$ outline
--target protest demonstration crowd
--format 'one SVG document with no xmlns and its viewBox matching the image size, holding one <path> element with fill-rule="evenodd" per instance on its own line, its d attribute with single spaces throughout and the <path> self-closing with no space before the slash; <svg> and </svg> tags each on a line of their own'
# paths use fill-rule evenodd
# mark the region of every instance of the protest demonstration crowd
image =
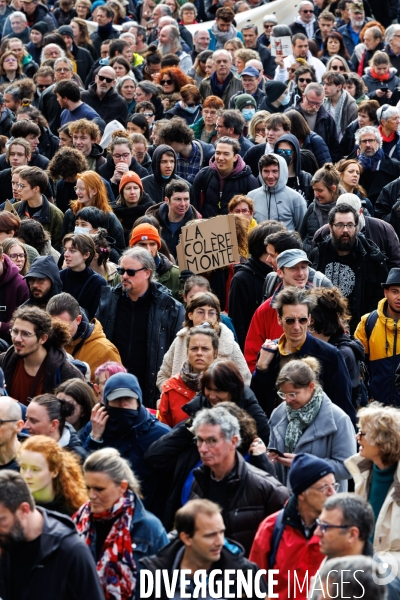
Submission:
<svg viewBox="0 0 400 600">
<path fill-rule="evenodd" d="M 138 600 L 142 598 L 267 598 L 400 600 L 400 0 L 302 0 L 291 7 L 291 19 L 279 17 L 282 0 L 55 0 L 0 0 L 0 600 Z"/>
</svg>

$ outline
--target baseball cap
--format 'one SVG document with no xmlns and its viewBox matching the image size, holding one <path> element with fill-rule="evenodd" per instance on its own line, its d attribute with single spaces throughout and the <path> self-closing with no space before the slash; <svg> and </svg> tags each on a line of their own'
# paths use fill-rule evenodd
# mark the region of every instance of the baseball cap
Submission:
<svg viewBox="0 0 400 600">
<path fill-rule="evenodd" d="M 353 2 L 350 6 L 350 11 L 354 13 L 359 13 L 364 12 L 364 6 L 362 2 L 361 2 L 355 1 L 357 2 Z"/>
<path fill-rule="evenodd" d="M 277 266 L 280 270 L 283 267 L 292 267 L 296 265 L 301 262 L 306 262 L 311 265 L 311 263 L 308 258 L 306 253 L 302 250 L 298 249 L 292 249 L 281 252 L 278 256 L 277 259 Z"/>
<path fill-rule="evenodd" d="M 240 75 L 240 77 L 246 75 L 259 78 L 258 77 L 260 76 L 260 72 L 254 67 L 252 66 L 248 66 L 244 68 Z"/>
<path fill-rule="evenodd" d="M 139 393 L 140 388 L 136 376 L 128 373 L 118 373 L 108 378 L 104 388 L 104 397 L 107 401 L 112 401 L 120 398 L 127 397 L 137 399 L 141 399 Z"/>
</svg>

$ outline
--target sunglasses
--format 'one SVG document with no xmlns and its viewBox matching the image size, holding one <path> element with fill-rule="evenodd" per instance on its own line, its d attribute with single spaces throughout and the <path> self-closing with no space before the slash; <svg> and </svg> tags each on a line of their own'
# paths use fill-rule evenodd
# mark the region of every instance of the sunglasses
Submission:
<svg viewBox="0 0 400 600">
<path fill-rule="evenodd" d="M 149 118 L 154 116 L 154 113 L 150 112 L 145 112 L 141 113 L 146 117 Z"/>
<path fill-rule="evenodd" d="M 194 103 L 187 103 L 186 106 L 192 108 L 196 106 L 196 104 Z"/>
<path fill-rule="evenodd" d="M 293 150 L 289 149 L 277 149 L 276 152 L 279 155 L 283 156 L 284 155 L 288 155 L 286 156 L 291 157 L 293 153 Z"/>
<path fill-rule="evenodd" d="M 101 82 L 105 81 L 110 84 L 111 83 L 115 81 L 113 78 L 111 78 L 103 76 L 98 75 L 99 82 L 100 80 Z"/>
<path fill-rule="evenodd" d="M 166 85 L 170 85 L 173 84 L 173 80 L 171 79 L 167 79 L 169 80 L 161 80 L 161 82 L 160 82 L 162 86 Z"/>
<path fill-rule="evenodd" d="M 308 317 L 304 317 L 296 318 L 287 317 L 282 319 L 286 324 L 290 326 L 294 325 L 298 320 L 299 324 L 304 325 L 308 323 L 309 322 L 309 318 Z"/>
<path fill-rule="evenodd" d="M 137 272 L 145 270 L 149 270 L 144 267 L 143 267 L 139 269 L 126 269 L 122 267 L 117 267 L 117 273 L 120 275 L 124 275 L 126 272 L 128 276 L 133 277 L 135 276 Z"/>
<path fill-rule="evenodd" d="M 343 66 L 331 66 L 331 70 L 339 71 L 343 71 L 343 72 L 345 71 L 345 67 Z"/>
<path fill-rule="evenodd" d="M 314 12 L 314 10 L 310 10 L 312 9 L 308 10 L 303 10 L 300 12 L 306 13 L 304 14 L 310 13 L 308 14 L 313 14 Z"/>
<path fill-rule="evenodd" d="M 297 69 L 295 68 L 291 68 L 287 70 L 291 73 L 295 73 Z"/>
<path fill-rule="evenodd" d="M 304 78 L 299 77 L 298 80 L 298 82 L 303 83 L 311 83 L 312 81 L 312 79 Z"/>
</svg>

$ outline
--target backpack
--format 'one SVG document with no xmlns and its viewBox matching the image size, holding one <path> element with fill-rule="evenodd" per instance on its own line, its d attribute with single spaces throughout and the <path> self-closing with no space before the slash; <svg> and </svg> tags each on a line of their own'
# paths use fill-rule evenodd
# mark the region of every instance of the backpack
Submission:
<svg viewBox="0 0 400 600">
<path fill-rule="evenodd" d="M 285 526 L 283 522 L 284 509 L 280 510 L 274 525 L 268 557 L 268 569 L 273 569 L 273 565 L 275 564 L 276 557 L 279 545 L 284 532 Z"/>
</svg>

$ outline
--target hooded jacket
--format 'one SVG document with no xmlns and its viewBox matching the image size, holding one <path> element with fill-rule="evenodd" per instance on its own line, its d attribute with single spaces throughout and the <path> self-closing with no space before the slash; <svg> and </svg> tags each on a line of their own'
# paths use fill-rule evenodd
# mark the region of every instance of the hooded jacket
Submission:
<svg viewBox="0 0 400 600">
<path fill-rule="evenodd" d="M 378 97 L 376 93 L 377 89 L 386 88 L 394 93 L 389 101 L 392 106 L 395 106 L 399 100 L 400 96 L 399 90 L 400 80 L 396 74 L 397 70 L 392 67 L 389 70 L 389 78 L 384 80 L 374 78 L 371 74 L 371 68 L 369 67 L 365 70 L 365 74 L 362 78 L 368 89 L 368 96 L 370 100 L 377 100 L 381 106 L 387 103 L 387 100 L 386 96 Z"/>
<path fill-rule="evenodd" d="M 314 195 L 311 183 L 312 177 L 310 173 L 301 169 L 301 152 L 299 143 L 296 137 L 292 133 L 287 133 L 280 137 L 275 144 L 274 149 L 274 153 L 280 142 L 287 142 L 294 146 L 295 152 L 294 162 L 295 178 L 295 182 L 292 189 L 297 192 L 305 198 L 307 204 L 313 200 Z"/>
<path fill-rule="evenodd" d="M 187 359 L 187 336 L 189 332 L 189 328 L 185 327 L 177 332 L 176 337 L 165 354 L 161 365 L 157 375 L 157 387 L 161 390 L 162 385 L 172 376 L 180 372 L 182 365 Z M 224 324 L 220 322 L 220 329 L 218 355 L 218 359 L 223 360 L 231 360 L 235 362 L 246 384 L 250 383 L 251 375 L 238 345 L 235 341 L 232 331 Z"/>
<path fill-rule="evenodd" d="M 179 242 L 179 238 L 182 228 L 188 222 L 195 219 L 201 218 L 201 216 L 192 205 L 189 205 L 188 209 L 178 227 L 175 231 L 172 231 L 168 216 L 169 208 L 165 201 L 155 204 L 153 204 L 146 210 L 146 214 L 154 216 L 160 224 L 162 233 L 161 234 L 162 238 L 166 243 L 172 255 L 176 258 L 176 247 Z"/>
<path fill-rule="evenodd" d="M 87 546 L 80 538 L 73 522 L 70 518 L 57 512 L 49 511 L 37 506 L 37 509 L 43 515 L 43 525 L 40 541 L 39 550 L 29 564 L 24 564 L 26 586 L 21 592 L 18 600 L 69 600 L 73 599 L 78 600 L 104 600 L 103 592 L 93 559 Z M 16 597 L 12 579 L 13 573 L 10 562 L 9 552 L 5 550 L 1 552 L 0 563 L 0 596 L 5 599 Z M 18 549 L 18 544 L 15 548 L 13 560 Z"/>
<path fill-rule="evenodd" d="M 368 357 L 369 387 L 370 394 L 373 399 L 386 405 L 400 406 L 399 382 L 400 348 L 400 322 L 388 317 L 386 313 L 387 301 L 385 297 L 378 303 L 377 310 L 378 317 L 370 335 L 369 340 L 366 331 L 366 324 L 369 314 L 364 314 L 355 331 L 355 337 L 362 343 L 365 353 Z"/>
<path fill-rule="evenodd" d="M 175 117 L 179 117 L 183 119 L 186 123 L 189 126 L 195 123 L 201 116 L 201 106 L 199 105 L 194 113 L 191 113 L 181 106 L 181 101 L 178 101 L 173 107 L 164 114 L 164 118 L 169 120 Z"/>
<path fill-rule="evenodd" d="M 91 383 L 95 383 L 95 370 L 101 365 L 109 361 L 113 361 L 121 363 L 121 358 L 117 349 L 106 337 L 99 321 L 95 318 L 90 322 L 83 311 L 81 311 L 82 320 L 75 335 L 69 344 L 65 346 L 66 352 L 74 357 L 73 358 L 89 364 L 91 375 Z"/>
<path fill-rule="evenodd" d="M 362 315 L 375 309 L 379 301 L 383 296 L 383 291 L 380 283 L 386 281 L 388 271 L 387 264 L 387 258 L 383 252 L 370 240 L 366 239 L 362 234 L 357 234 L 356 243 L 352 250 L 355 261 L 356 268 L 355 275 L 355 285 L 349 303 L 349 310 L 352 316 L 350 327 L 352 333 L 361 319 Z M 310 258 L 313 268 L 325 273 L 328 257 L 332 248 L 331 238 L 328 238 L 317 244 L 310 254 Z M 339 256 L 335 262 L 340 262 Z"/>
<path fill-rule="evenodd" d="M 163 202 L 165 197 L 165 187 L 173 179 L 184 181 L 183 179 L 176 174 L 177 157 L 175 152 L 169 145 L 162 144 L 157 146 L 152 155 L 152 175 L 145 176 L 142 180 L 144 191 L 148 194 L 152 201 L 156 203 Z M 175 165 L 174 166 L 174 170 L 169 178 L 165 178 L 161 175 L 160 164 L 162 156 L 166 151 L 173 152 Z M 187 182 L 186 182 L 189 186 L 191 185 Z"/>
<path fill-rule="evenodd" d="M 90 452 L 105 447 L 117 448 L 122 457 L 128 460 L 138 479 L 143 484 L 143 490 L 145 497 L 150 491 L 149 484 L 151 472 L 146 466 L 143 459 L 145 453 L 152 443 L 167 433 L 170 429 L 167 425 L 160 423 L 143 405 L 142 391 L 137 381 L 137 385 L 131 384 L 131 389 L 136 393 L 139 406 L 137 410 L 114 408 L 110 407 L 106 397 L 104 403 L 109 416 L 101 442 L 95 441 L 90 435 L 84 444 Z"/>
<path fill-rule="evenodd" d="M 179 277 L 179 268 L 170 261 L 165 255 L 160 252 L 158 252 L 155 259 L 156 267 L 156 271 L 158 278 L 158 282 L 170 290 L 172 294 L 177 301 L 181 301 L 181 296 L 180 291 L 182 286 Z"/>
<path fill-rule="evenodd" d="M 99 167 L 98 172 L 101 177 L 109 181 L 115 198 L 117 198 L 119 194 L 119 182 L 115 184 L 111 180 L 114 174 L 115 170 L 115 166 L 113 158 L 108 154 L 105 162 Z M 133 171 L 142 179 L 148 176 L 148 171 L 143 166 L 139 164 L 136 158 L 132 157 L 131 163 L 129 167 L 129 171 Z"/>
<path fill-rule="evenodd" d="M 39 302 L 37 302 L 31 293 L 29 298 L 25 304 L 30 305 L 38 306 L 41 308 L 45 308 L 44 303 L 46 304 L 52 297 L 62 292 L 62 282 L 60 276 L 60 272 L 54 258 L 51 256 L 40 256 L 32 262 L 28 271 L 24 279 L 29 279 L 33 275 L 35 277 L 39 276 L 45 278 L 49 278 L 53 284 L 50 292 L 43 301 L 41 298 Z"/>
<path fill-rule="evenodd" d="M 169 290 L 159 283 L 151 283 L 152 298 L 147 326 L 147 337 L 148 341 L 147 358 L 146 386 L 143 392 L 148 406 L 154 409 L 159 395 L 156 385 L 156 376 L 161 366 L 165 354 L 171 345 L 182 325 L 184 318 L 184 306 L 173 298 Z M 118 316 L 118 306 L 123 293 L 122 285 L 118 285 L 116 288 L 104 287 L 102 293 L 96 317 L 101 323 L 106 337 L 119 348 L 119 340 L 114 338 L 115 323 Z"/>
<path fill-rule="evenodd" d="M 111 205 L 115 215 L 121 224 L 124 232 L 125 246 L 128 247 L 132 229 L 135 221 L 142 216 L 155 204 L 148 194 L 144 192 L 140 201 L 135 207 L 129 207 L 118 203 L 120 196 L 118 196 L 117 200 L 113 203 Z"/>
<path fill-rule="evenodd" d="M 3 254 L 3 270 L 0 276 L 0 337 L 9 341 L 9 322 L 15 309 L 25 302 L 29 297 L 29 289 L 25 280 L 20 274 L 18 269 L 7 255 Z"/>
<path fill-rule="evenodd" d="M 56 248 L 60 247 L 62 240 L 62 229 L 64 216 L 61 210 L 51 203 L 48 200 L 44 194 L 42 194 L 42 204 L 33 215 L 32 218 L 42 224 L 43 228 L 50 233 L 52 246 Z M 19 201 L 14 204 L 14 208 L 17 212 L 20 218 L 22 219 L 26 218 L 28 202 L 24 201 Z"/>
<path fill-rule="evenodd" d="M 240 155 L 237 155 L 237 160 L 234 169 L 229 175 L 224 178 L 220 176 L 215 160 L 215 156 L 210 159 L 210 166 L 201 169 L 194 179 L 193 188 L 193 204 L 203 217 L 207 218 L 219 215 L 228 214 L 228 205 L 233 196 L 237 194 L 242 194 L 246 195 L 252 190 L 258 188 L 258 180 L 251 174 L 251 170 L 245 163 Z"/>
<path fill-rule="evenodd" d="M 86 103 L 97 112 L 104 121 L 107 124 L 114 119 L 116 115 L 118 115 L 118 119 L 125 127 L 128 114 L 128 110 L 126 102 L 116 91 L 113 87 L 101 98 L 96 94 L 96 82 L 89 85 L 88 90 L 81 92 L 81 100 Z"/>
<path fill-rule="evenodd" d="M 247 195 L 254 201 L 254 217 L 258 223 L 266 220 L 276 220 L 283 223 L 290 230 L 294 230 L 299 231 L 302 221 L 307 209 L 307 205 L 304 197 L 287 186 L 288 176 L 288 167 L 284 158 L 276 154 L 270 154 L 279 162 L 279 177 L 275 187 L 269 187 L 263 179 L 261 169 L 259 172 L 259 179 L 262 183 L 262 187 L 249 192 Z"/>
<path fill-rule="evenodd" d="M 231 281 L 229 293 L 229 315 L 233 322 L 241 350 L 243 351 L 248 330 L 254 313 L 261 304 L 263 300 L 263 289 L 265 278 L 271 271 L 271 267 L 257 257 L 251 256 L 246 263 L 233 265 L 234 275 Z"/>
</svg>

